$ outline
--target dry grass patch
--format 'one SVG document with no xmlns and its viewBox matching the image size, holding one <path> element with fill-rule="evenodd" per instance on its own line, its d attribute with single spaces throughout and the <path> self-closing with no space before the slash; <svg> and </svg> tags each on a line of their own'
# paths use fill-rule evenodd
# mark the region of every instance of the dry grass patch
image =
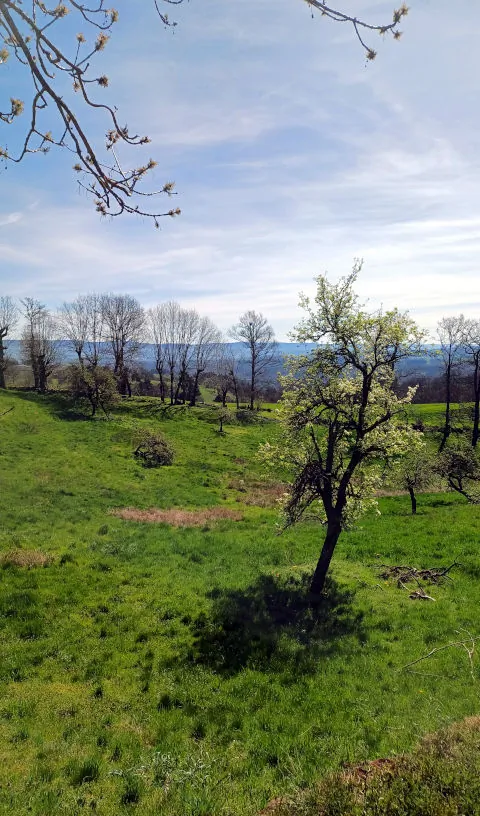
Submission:
<svg viewBox="0 0 480 816">
<path fill-rule="evenodd" d="M 47 567 L 52 561 L 52 557 L 38 550 L 32 550 L 16 549 L 0 554 L 0 565 L 4 567 L 9 566 L 23 567 L 29 569 L 35 567 Z"/>
<path fill-rule="evenodd" d="M 172 508 L 165 510 L 153 508 L 146 510 L 142 510 L 134 508 L 120 508 L 110 511 L 113 515 L 127 520 L 151 523 L 165 523 L 175 527 L 188 527 L 203 526 L 209 523 L 219 521 L 226 519 L 234 521 L 240 521 L 244 518 L 242 512 L 225 507 L 212 507 L 193 510 L 188 510 L 180 508 Z"/>
<path fill-rule="evenodd" d="M 279 797 L 273 800 L 260 812 L 260 816 L 386 816 L 395 813 L 399 816 L 420 813 L 430 816 L 450 816 L 455 813 L 476 814 L 480 791 L 479 773 L 480 769 L 480 716 L 473 716 L 439 731 L 424 737 L 412 753 L 389 758 L 379 758 L 360 764 L 345 766 L 343 770 L 328 775 L 311 789 L 290 797 Z"/>
<path fill-rule="evenodd" d="M 276 506 L 287 490 L 287 486 L 280 482 L 272 482 L 270 483 L 258 480 L 250 480 L 236 479 L 229 482 L 228 489 L 236 491 L 244 495 L 237 496 L 237 501 L 248 506 L 255 506 L 264 508 L 268 508 Z"/>
</svg>

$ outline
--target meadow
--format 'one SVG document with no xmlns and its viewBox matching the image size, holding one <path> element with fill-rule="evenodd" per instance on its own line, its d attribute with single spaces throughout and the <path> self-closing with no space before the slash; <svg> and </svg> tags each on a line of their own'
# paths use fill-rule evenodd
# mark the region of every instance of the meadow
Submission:
<svg viewBox="0 0 480 816">
<path fill-rule="evenodd" d="M 0 420 L 0 814 L 48 816 L 94 813 L 105 816 L 136 812 L 145 816 L 240 816 L 258 813 L 279 796 L 298 803 L 287 813 L 310 813 L 305 796 L 323 776 L 343 767 L 412 751 L 423 736 L 478 713 L 480 676 L 477 659 L 460 646 L 446 648 L 410 667 L 406 665 L 445 644 L 478 636 L 480 509 L 449 493 L 419 495 L 417 516 L 412 517 L 407 495 L 380 497 L 379 514 L 372 512 L 341 538 L 323 605 L 315 611 L 308 605 L 307 586 L 322 542 L 322 528 L 311 520 L 279 535 L 277 501 L 283 486 L 265 475 L 256 453 L 260 444 L 279 433 L 273 412 L 248 425 L 227 424 L 220 435 L 208 407 L 163 409 L 157 399 L 129 399 L 108 419 L 89 421 L 74 411 L 60 394 L 42 397 L 23 391 L 0 393 Z M 410 599 L 411 589 L 383 576 L 385 563 L 423 568 L 448 566 L 458 561 L 446 580 L 427 589 L 436 601 Z M 160 430 L 176 449 L 173 465 L 156 469 L 144 468 L 131 454 L 140 429 Z M 142 520 L 152 507 L 165 512 L 160 522 Z M 412 813 L 421 811 L 372 809 L 366 813 Z M 437 412 L 412 406 L 427 417 Z M 339 806 L 332 813 L 354 813 Z"/>
</svg>

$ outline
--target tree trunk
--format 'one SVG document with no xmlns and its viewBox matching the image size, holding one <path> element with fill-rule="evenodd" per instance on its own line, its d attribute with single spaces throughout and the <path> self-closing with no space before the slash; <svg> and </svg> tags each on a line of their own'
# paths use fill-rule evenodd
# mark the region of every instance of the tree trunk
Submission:
<svg viewBox="0 0 480 816">
<path fill-rule="evenodd" d="M 3 344 L 3 338 L 0 333 L 0 389 L 6 389 L 5 372 L 5 360 L 4 353 L 6 348 Z"/>
<path fill-rule="evenodd" d="M 474 376 L 474 410 L 472 436 L 472 447 L 475 448 L 478 442 L 480 434 L 479 428 L 480 422 L 480 370 L 479 372 L 480 364 L 480 360 L 478 360 L 475 365 Z"/>
<path fill-rule="evenodd" d="M 234 377 L 233 372 L 231 372 L 232 381 L 233 387 L 236 403 L 236 409 L 239 410 L 239 396 L 237 380 L 235 376 Z"/>
<path fill-rule="evenodd" d="M 198 386 L 200 371 L 196 371 L 195 377 L 193 385 L 193 390 L 191 395 L 190 404 L 191 408 L 196 406 L 196 398 Z"/>
<path fill-rule="evenodd" d="M 446 371 L 446 396 L 445 419 L 444 429 L 442 438 L 439 449 L 439 453 L 443 451 L 451 431 L 451 422 L 450 418 L 451 414 L 451 366 L 448 364 Z"/>
<path fill-rule="evenodd" d="M 160 398 L 162 403 L 166 402 L 165 401 L 165 384 L 163 374 L 163 367 L 157 365 L 157 372 L 159 376 L 159 384 Z"/>
<path fill-rule="evenodd" d="M 416 514 L 417 507 L 417 503 L 415 493 L 413 488 L 412 487 L 408 487 L 408 491 L 410 496 L 411 502 L 412 514 Z"/>
<path fill-rule="evenodd" d="M 255 368 L 255 364 L 252 357 L 251 379 L 250 388 L 250 410 L 254 410 L 255 387 L 255 381 L 256 375 Z"/>
<path fill-rule="evenodd" d="M 38 381 L 38 391 L 41 393 L 46 393 L 47 389 L 47 381 L 48 377 L 46 369 L 44 355 L 38 355 L 37 361 Z"/>
<path fill-rule="evenodd" d="M 328 523 L 326 535 L 320 556 L 315 570 L 310 588 L 311 595 L 319 596 L 324 588 L 326 576 L 328 571 L 333 554 L 341 532 L 341 528 L 340 521 L 336 519 Z"/>
</svg>

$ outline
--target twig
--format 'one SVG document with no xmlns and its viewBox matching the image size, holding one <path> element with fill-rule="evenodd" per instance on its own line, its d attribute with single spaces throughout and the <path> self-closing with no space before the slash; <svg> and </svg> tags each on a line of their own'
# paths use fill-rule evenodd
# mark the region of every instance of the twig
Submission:
<svg viewBox="0 0 480 816">
<path fill-rule="evenodd" d="M 475 642 L 480 639 L 480 636 L 473 636 L 465 630 L 460 630 L 466 632 L 469 636 L 468 640 L 453 641 L 443 645 L 432 650 L 427 654 L 408 663 L 400 668 L 398 671 L 402 671 L 422 661 L 430 658 L 435 654 L 452 647 L 458 646 L 465 649 L 469 657 L 470 667 L 470 672 L 472 676 L 472 679 L 475 679 L 473 668 L 473 657 L 475 646 Z M 456 630 L 458 634 L 460 632 Z"/>
<path fill-rule="evenodd" d="M 5 411 L 1 414 L 0 413 L 0 418 L 4 417 L 6 415 L 12 411 L 14 406 L 11 406 L 10 408 Z"/>
</svg>

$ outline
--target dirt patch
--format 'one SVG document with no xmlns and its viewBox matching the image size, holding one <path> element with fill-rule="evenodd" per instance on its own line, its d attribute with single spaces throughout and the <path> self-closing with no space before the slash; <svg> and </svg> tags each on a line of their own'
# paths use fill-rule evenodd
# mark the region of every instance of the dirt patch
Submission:
<svg viewBox="0 0 480 816">
<path fill-rule="evenodd" d="M 235 479 L 228 483 L 227 488 L 236 491 L 242 495 L 236 497 L 236 501 L 246 505 L 267 508 L 276 506 L 287 490 L 286 484 L 276 482 L 272 483 L 268 483 L 258 480 L 252 480 L 246 481 L 242 479 Z"/>
<path fill-rule="evenodd" d="M 227 507 L 211 507 L 194 510 L 188 510 L 180 508 L 172 508 L 165 510 L 153 508 L 146 510 L 142 510 L 134 508 L 120 508 L 111 511 L 111 514 L 127 520 L 151 523 L 165 523 L 175 527 L 188 527 L 203 526 L 210 523 L 226 519 L 234 521 L 240 521 L 244 518 L 242 513 Z"/>
<path fill-rule="evenodd" d="M 398 758 L 378 758 L 360 765 L 347 765 L 341 775 L 344 782 L 357 784 L 364 781 L 370 777 L 386 774 L 392 774 L 397 770 L 399 763 Z"/>
<path fill-rule="evenodd" d="M 47 566 L 52 562 L 52 558 L 41 551 L 17 549 L 9 551 L 0 555 L 0 566 L 15 566 L 29 569 L 35 567 L 43 567 Z"/>
</svg>

